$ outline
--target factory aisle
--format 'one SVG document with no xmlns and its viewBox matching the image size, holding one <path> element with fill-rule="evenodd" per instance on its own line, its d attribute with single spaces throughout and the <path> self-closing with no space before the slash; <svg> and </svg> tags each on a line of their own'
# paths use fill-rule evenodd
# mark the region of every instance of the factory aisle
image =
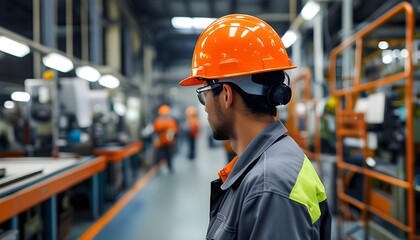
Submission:
<svg viewBox="0 0 420 240">
<path fill-rule="evenodd" d="M 95 239 L 108 240 L 106 239 L 143 240 L 156 240 L 167 239 L 176 240 L 203 239 L 207 230 L 210 188 L 210 182 L 217 178 L 217 172 L 226 164 L 226 155 L 222 146 L 209 149 L 205 130 L 203 131 L 197 145 L 197 156 L 195 160 L 191 161 L 186 157 L 186 144 L 182 144 L 182 146 L 173 160 L 175 172 L 171 175 L 164 165 L 160 170 L 104 228 L 96 235 Z"/>
</svg>

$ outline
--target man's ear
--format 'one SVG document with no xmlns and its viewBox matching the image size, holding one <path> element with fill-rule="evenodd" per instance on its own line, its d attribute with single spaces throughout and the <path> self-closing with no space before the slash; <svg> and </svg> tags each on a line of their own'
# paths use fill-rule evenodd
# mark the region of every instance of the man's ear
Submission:
<svg viewBox="0 0 420 240">
<path fill-rule="evenodd" d="M 226 109 L 228 109 L 232 107 L 234 94 L 233 95 L 233 90 L 231 86 L 227 84 L 223 84 L 223 102 Z"/>
</svg>

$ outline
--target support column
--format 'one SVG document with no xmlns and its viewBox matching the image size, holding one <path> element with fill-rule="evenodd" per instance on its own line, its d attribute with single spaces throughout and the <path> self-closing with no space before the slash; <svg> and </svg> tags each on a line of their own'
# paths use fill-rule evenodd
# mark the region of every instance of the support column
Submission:
<svg viewBox="0 0 420 240">
<path fill-rule="evenodd" d="M 107 51 L 106 60 L 106 65 L 108 65 L 119 72 L 121 72 L 121 29 L 119 21 L 120 21 L 120 13 L 117 1 L 115 0 L 109 0 L 108 3 L 108 15 L 111 22 L 110 26 L 106 29 L 106 53 Z"/>
<path fill-rule="evenodd" d="M 90 180 L 91 188 L 91 216 L 93 220 L 94 220 L 98 219 L 100 212 L 100 208 L 102 204 L 102 200 L 104 200 L 100 198 L 100 192 L 99 194 L 100 187 L 100 183 L 99 174 L 96 174 L 92 176 Z"/>
<path fill-rule="evenodd" d="M 44 226 L 48 226 L 44 230 L 45 239 L 50 240 L 56 240 L 58 237 L 58 231 L 57 203 L 57 197 L 58 196 L 54 195 L 52 197 L 44 202 L 44 212 L 45 216 L 44 219 L 45 223 Z"/>
<path fill-rule="evenodd" d="M 66 51 L 67 55 L 73 57 L 73 0 L 66 0 L 66 27 L 65 25 L 66 33 Z"/>
<path fill-rule="evenodd" d="M 52 0 L 41 0 L 41 43 L 46 46 L 55 49 L 57 45 L 56 15 L 57 10 L 56 5 L 56 1 Z M 57 78 L 49 81 L 54 81 L 51 90 L 51 100 L 52 115 L 51 119 L 52 131 L 52 150 L 51 155 L 54 157 L 58 156 L 59 149 L 58 144 L 58 107 L 59 105 L 57 95 Z"/>
<path fill-rule="evenodd" d="M 129 81 L 133 80 L 131 78 L 133 75 L 133 69 L 132 65 L 133 61 L 132 62 L 133 46 L 133 37 L 132 32 L 130 28 L 126 28 L 123 30 L 124 36 L 124 42 L 123 47 L 124 55 L 124 74 L 128 79 Z"/>
<path fill-rule="evenodd" d="M 144 107 L 142 115 L 143 114 L 144 114 L 146 123 L 149 123 L 153 121 L 151 112 L 152 112 L 150 99 L 149 98 L 150 94 L 149 90 L 152 84 L 153 76 L 153 69 L 154 51 L 151 45 L 145 45 L 144 48 L 143 60 L 144 72 L 144 81 L 141 88 L 144 98 Z"/>
<path fill-rule="evenodd" d="M 103 63 L 103 32 L 101 18 L 102 20 L 103 9 L 102 2 L 98 0 L 89 0 L 89 8 L 90 30 L 90 36 L 89 40 L 90 46 L 89 50 L 90 56 L 90 60 L 93 64 L 102 65 Z"/>
<path fill-rule="evenodd" d="M 81 59 L 84 61 L 88 62 L 89 60 L 89 29 L 88 6 L 88 2 L 84 0 L 82 0 L 80 5 L 81 25 Z"/>
<path fill-rule="evenodd" d="M 351 37 L 353 25 L 353 0 L 346 0 L 342 2 L 342 42 L 343 42 Z M 349 87 L 352 83 L 350 79 L 351 73 L 354 68 L 354 51 L 350 48 L 346 48 L 343 52 L 343 72 L 342 76 L 344 77 L 343 82 L 343 88 Z"/>
<path fill-rule="evenodd" d="M 56 8 L 55 1 L 53 0 L 41 0 L 41 32 L 42 36 L 41 39 L 41 43 L 47 47 L 56 48 L 57 43 L 56 42 Z"/>
<path fill-rule="evenodd" d="M 33 41 L 40 44 L 41 40 L 40 21 L 40 14 L 41 16 L 40 9 L 40 0 L 33 0 Z M 38 51 L 34 51 L 33 53 L 33 57 L 34 61 L 33 66 L 34 78 L 37 79 L 41 78 L 41 55 Z"/>
<path fill-rule="evenodd" d="M 324 69 L 323 56 L 323 37 L 322 28 L 323 24 L 322 19 L 322 5 L 320 13 L 315 16 L 314 21 L 313 31 L 314 33 L 314 82 L 313 87 L 314 85 L 314 90 L 313 95 L 315 99 L 319 99 L 323 97 L 322 94 L 322 86 L 324 82 L 323 69 Z"/>
<path fill-rule="evenodd" d="M 19 215 L 17 215 L 13 217 L 10 221 L 10 225 L 11 229 L 19 230 Z"/>
<path fill-rule="evenodd" d="M 295 42 L 292 46 L 292 62 L 294 66 L 302 66 L 301 61 L 301 55 L 302 39 L 300 34 L 297 30 L 296 32 L 297 36 L 297 40 Z M 295 75 L 298 70 L 296 69 L 291 69 L 293 70 L 288 70 L 292 72 L 291 77 Z"/>
</svg>

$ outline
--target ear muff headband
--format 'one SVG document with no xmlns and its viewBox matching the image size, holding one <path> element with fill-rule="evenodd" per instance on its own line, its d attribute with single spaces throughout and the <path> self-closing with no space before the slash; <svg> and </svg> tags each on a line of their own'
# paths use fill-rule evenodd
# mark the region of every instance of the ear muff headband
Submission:
<svg viewBox="0 0 420 240">
<path fill-rule="evenodd" d="M 290 87 L 290 77 L 286 72 L 282 71 L 280 76 L 279 73 L 268 72 L 263 74 L 240 76 L 241 77 L 218 79 L 205 79 L 211 81 L 214 83 L 234 83 L 239 87 L 245 92 L 249 94 L 258 95 L 262 96 L 266 95 L 268 102 L 272 105 L 276 106 L 281 105 L 285 105 L 291 101 L 292 92 Z M 269 86 L 261 84 L 267 79 L 277 79 L 283 77 L 284 79 L 282 83 L 278 83 Z"/>
</svg>

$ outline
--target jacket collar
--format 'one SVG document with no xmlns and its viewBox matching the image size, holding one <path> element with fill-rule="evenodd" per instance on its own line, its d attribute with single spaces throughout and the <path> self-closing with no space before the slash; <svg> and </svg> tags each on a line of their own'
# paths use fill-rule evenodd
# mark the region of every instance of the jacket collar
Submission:
<svg viewBox="0 0 420 240">
<path fill-rule="evenodd" d="M 221 189 L 225 190 L 231 187 L 246 171 L 249 166 L 258 160 L 261 155 L 279 138 L 287 132 L 287 130 L 282 123 L 278 120 L 271 124 L 254 138 L 242 154 L 237 160 L 226 181 L 222 184 Z"/>
</svg>

